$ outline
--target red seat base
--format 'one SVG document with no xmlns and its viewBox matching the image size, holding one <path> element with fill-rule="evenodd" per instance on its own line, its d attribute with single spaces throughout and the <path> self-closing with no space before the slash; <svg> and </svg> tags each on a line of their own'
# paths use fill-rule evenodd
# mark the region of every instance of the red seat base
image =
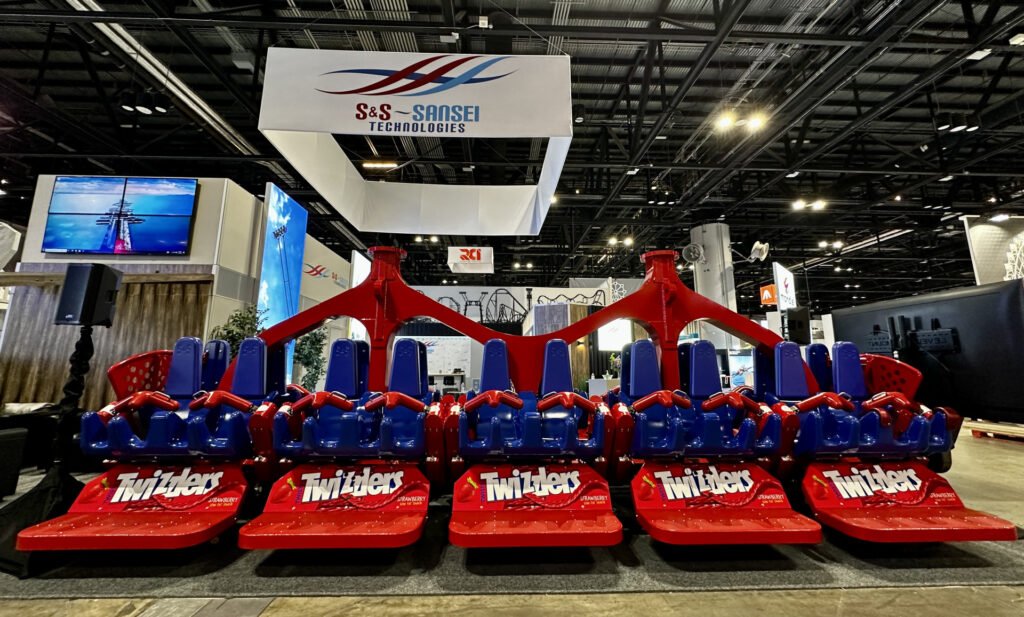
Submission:
<svg viewBox="0 0 1024 617">
<path fill-rule="evenodd" d="M 638 514 L 638 521 L 651 537 L 660 542 L 679 545 L 772 544 L 816 544 L 822 540 L 822 530 L 820 525 L 811 519 L 792 511 L 769 512 L 703 511 L 693 510 L 681 515 L 675 512 L 658 515 Z"/>
<path fill-rule="evenodd" d="M 820 512 L 816 515 L 822 523 L 854 538 L 872 542 L 899 543 L 989 541 L 1015 541 L 1017 537 L 1016 527 L 1013 523 L 986 513 L 966 508 L 928 508 L 914 507 L 880 511 L 876 509 L 840 509 Z"/>
<path fill-rule="evenodd" d="M 429 483 L 414 463 L 369 462 L 342 466 L 331 464 L 297 466 L 274 484 L 263 514 L 244 526 L 239 533 L 239 546 L 245 549 L 288 549 L 395 548 L 415 543 L 422 534 L 428 509 Z"/>
<path fill-rule="evenodd" d="M 211 540 L 231 526 L 236 521 L 236 514 L 147 512 L 85 513 L 67 514 L 24 530 L 17 537 L 17 549 L 23 551 L 156 549 L 179 549 L 197 545 Z"/>
<path fill-rule="evenodd" d="M 415 543 L 422 534 L 426 517 L 425 513 L 405 513 L 346 510 L 326 512 L 264 513 L 243 527 L 239 533 L 239 546 L 244 549 L 254 550 L 265 549 L 333 549 L 356 548 L 397 548 Z"/>
<path fill-rule="evenodd" d="M 608 483 L 589 466 L 582 464 L 506 465 L 474 465 L 456 482 L 453 494 L 453 511 L 448 535 L 453 545 L 469 548 L 501 547 L 588 546 L 610 546 L 622 541 L 622 525 L 612 512 Z"/>
<path fill-rule="evenodd" d="M 200 463 L 188 466 L 140 465 L 118 465 L 88 483 L 65 515 L 23 530 L 18 534 L 16 548 L 23 551 L 160 549 L 178 549 L 197 545 L 212 539 L 232 525 L 236 520 L 247 486 L 239 463 L 215 464 Z"/>
<path fill-rule="evenodd" d="M 484 512 L 480 513 L 459 512 L 453 514 L 449 527 L 449 537 L 452 544 L 466 548 L 506 547 L 583 546 L 612 546 L 622 541 L 622 524 L 611 512 L 575 513 L 568 515 L 562 510 L 547 511 Z"/>
<path fill-rule="evenodd" d="M 1011 541 L 1017 540 L 1016 527 L 1013 523 L 985 513 L 966 508 L 946 480 L 917 461 L 904 462 L 864 463 L 815 463 L 809 466 L 802 484 L 803 493 L 816 518 L 825 524 L 847 535 L 864 541 L 892 543 L 913 542 Z"/>
<path fill-rule="evenodd" d="M 794 544 L 819 543 L 823 537 L 820 525 L 811 519 L 793 511 L 780 483 L 759 466 L 749 463 L 665 463 L 647 462 L 631 483 L 638 522 L 656 540 L 670 544 L 689 545 L 733 544 Z"/>
</svg>

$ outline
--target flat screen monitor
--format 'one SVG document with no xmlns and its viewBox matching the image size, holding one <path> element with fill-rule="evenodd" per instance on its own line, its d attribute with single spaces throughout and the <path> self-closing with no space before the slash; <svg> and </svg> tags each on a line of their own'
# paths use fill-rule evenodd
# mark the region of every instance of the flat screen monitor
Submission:
<svg viewBox="0 0 1024 617">
<path fill-rule="evenodd" d="M 197 179 L 58 176 L 55 180 L 48 211 L 42 246 L 42 252 L 57 253 L 132 255 L 188 255 L 198 187 Z"/>
</svg>

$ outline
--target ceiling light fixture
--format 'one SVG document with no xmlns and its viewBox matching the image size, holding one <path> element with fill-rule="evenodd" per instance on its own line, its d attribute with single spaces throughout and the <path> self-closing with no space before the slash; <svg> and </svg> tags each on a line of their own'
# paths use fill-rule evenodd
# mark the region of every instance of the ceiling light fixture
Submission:
<svg viewBox="0 0 1024 617">
<path fill-rule="evenodd" d="M 558 197 L 554 195 L 552 195 L 552 197 L 550 199 L 550 203 L 552 204 L 556 204 L 558 201 Z"/>
<path fill-rule="evenodd" d="M 417 235 L 414 239 L 415 242 L 420 243 L 422 242 L 422 236 Z"/>
<path fill-rule="evenodd" d="M 902 200 L 902 198 L 900 195 L 896 195 L 895 197 L 894 195 L 894 201 L 896 201 L 898 202 Z"/>
<path fill-rule="evenodd" d="M 430 240 L 432 243 L 436 243 L 438 242 L 438 238 L 436 235 L 432 235 L 431 237 L 430 235 Z"/>
<path fill-rule="evenodd" d="M 966 60 L 973 61 L 981 60 L 988 56 L 992 53 L 992 48 L 986 48 L 974 52 L 970 54 L 966 57 Z"/>
<path fill-rule="evenodd" d="M 980 117 L 974 114 L 970 114 L 972 115 L 967 116 L 967 125 L 965 131 L 968 132 L 972 132 L 977 131 L 980 127 Z"/>
<path fill-rule="evenodd" d="M 1011 215 L 1004 213 L 997 213 L 990 216 L 989 221 L 998 223 L 1003 222 L 1009 219 Z"/>
<path fill-rule="evenodd" d="M 577 104 L 572 106 L 572 109 L 575 123 L 579 124 L 584 122 L 584 117 L 585 107 L 581 104 Z"/>
<path fill-rule="evenodd" d="M 791 205 L 794 210 L 803 210 L 807 205 L 805 201 L 801 199 L 793 201 Z"/>
<path fill-rule="evenodd" d="M 999 200 L 996 199 L 998 198 L 994 196 L 990 196 L 987 201 L 990 203 L 995 203 Z"/>
<path fill-rule="evenodd" d="M 398 166 L 397 162 L 389 161 L 363 161 L 361 166 L 365 169 L 393 169 Z"/>
<path fill-rule="evenodd" d="M 825 248 L 828 246 L 828 242 L 823 240 L 821 241 L 819 241 L 818 246 L 820 248 Z"/>
<path fill-rule="evenodd" d="M 746 126 L 749 132 L 754 132 L 758 131 L 764 127 L 765 121 L 764 117 L 760 115 L 754 115 L 749 118 Z"/>
<path fill-rule="evenodd" d="M 951 124 L 949 128 L 949 132 L 952 133 L 963 131 L 967 128 L 967 120 L 965 115 L 961 113 L 952 114 Z"/>
<path fill-rule="evenodd" d="M 938 180 L 940 182 L 947 182 L 952 180 L 954 176 L 950 175 L 946 175 Z"/>
<path fill-rule="evenodd" d="M 515 269 L 519 269 L 521 266 L 522 265 L 518 262 L 516 262 L 513 264 L 513 268 Z"/>
<path fill-rule="evenodd" d="M 533 267 L 533 266 L 532 262 L 527 262 L 526 264 L 526 268 L 528 269 L 532 269 Z"/>
<path fill-rule="evenodd" d="M 623 240 L 623 244 L 626 246 L 631 246 L 633 243 L 633 238 L 631 237 L 627 237 Z"/>
<path fill-rule="evenodd" d="M 820 199 L 811 203 L 810 206 L 812 210 L 823 210 L 826 206 L 826 202 Z"/>
<path fill-rule="evenodd" d="M 730 113 L 723 113 L 716 119 L 715 124 L 716 128 L 721 131 L 725 131 L 730 129 L 735 122 L 734 116 Z"/>
<path fill-rule="evenodd" d="M 837 249 L 838 249 L 842 248 L 843 244 L 842 242 L 837 240 L 832 243 L 832 248 Z"/>
<path fill-rule="evenodd" d="M 448 283 L 447 279 L 443 279 L 442 282 L 442 284 L 446 284 Z"/>
<path fill-rule="evenodd" d="M 950 114 L 946 113 L 939 116 L 939 118 L 936 123 L 936 129 L 940 131 L 944 131 L 949 129 L 951 125 L 952 120 Z"/>
<path fill-rule="evenodd" d="M 793 171 L 791 172 L 786 174 L 787 179 L 788 178 L 795 178 L 800 175 L 800 171 Z"/>
<path fill-rule="evenodd" d="M 639 172 L 639 168 L 637 166 L 626 171 L 626 175 L 635 175 Z"/>
<path fill-rule="evenodd" d="M 616 237 L 613 236 L 608 239 L 608 244 L 611 245 L 616 245 L 618 241 Z"/>
</svg>

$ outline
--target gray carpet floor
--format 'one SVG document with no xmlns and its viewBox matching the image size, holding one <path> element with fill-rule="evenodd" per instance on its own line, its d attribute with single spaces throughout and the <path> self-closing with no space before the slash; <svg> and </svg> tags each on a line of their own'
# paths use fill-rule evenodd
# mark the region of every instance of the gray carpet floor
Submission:
<svg viewBox="0 0 1024 617">
<path fill-rule="evenodd" d="M 174 552 L 108 552 L 36 554 L 35 576 L 23 580 L 0 574 L 0 598 L 75 597 L 243 597 L 333 595 L 411 595 L 493 593 L 571 593 L 706 590 L 895 587 L 1020 584 L 1024 579 L 1024 542 L 900 545 L 868 544 L 826 531 L 826 541 L 816 546 L 739 546 L 677 547 L 653 542 L 636 524 L 627 490 L 618 488 L 614 492 L 616 512 L 626 525 L 624 542 L 614 547 L 586 549 L 463 549 L 447 544 L 449 497 L 433 502 L 424 537 L 413 546 L 394 550 L 246 551 L 237 548 L 235 531 L 224 534 L 217 543 Z"/>
</svg>

